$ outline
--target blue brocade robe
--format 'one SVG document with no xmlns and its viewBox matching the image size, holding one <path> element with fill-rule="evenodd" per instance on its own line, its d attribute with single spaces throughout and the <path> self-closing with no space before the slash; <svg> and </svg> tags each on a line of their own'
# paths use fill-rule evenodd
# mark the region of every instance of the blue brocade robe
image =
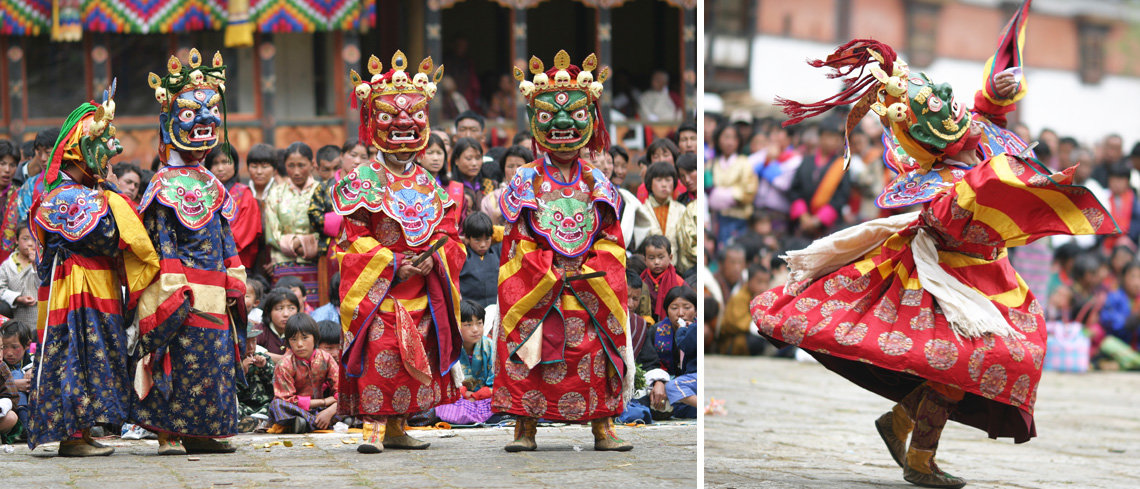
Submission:
<svg viewBox="0 0 1140 489">
<path fill-rule="evenodd" d="M 31 209 L 32 232 L 44 248 L 37 262 L 37 272 L 41 278 L 39 320 L 37 325 L 40 349 L 33 372 L 29 403 L 28 442 L 30 447 L 62 440 L 97 423 L 120 423 L 125 421 L 131 398 L 128 363 L 126 326 L 131 322 L 131 309 L 141 290 L 151 282 L 158 268 L 158 259 L 137 215 L 125 198 L 109 190 L 94 190 L 68 180 L 34 202 Z M 124 284 L 129 294 L 122 294 Z"/>
<path fill-rule="evenodd" d="M 140 333 L 135 385 L 138 398 L 131 415 L 139 425 L 155 431 L 200 437 L 224 437 L 236 434 L 238 417 L 236 382 L 244 383 L 238 347 L 245 341 L 245 271 L 238 256 L 228 221 L 233 214 L 232 200 L 214 176 L 197 165 L 164 167 L 153 179 L 139 205 L 145 226 L 161 259 L 159 277 L 143 294 L 139 301 Z M 178 196 L 195 191 L 195 187 L 208 195 L 197 200 L 176 200 Z M 176 194 L 172 189 L 181 187 L 190 189 Z"/>
</svg>

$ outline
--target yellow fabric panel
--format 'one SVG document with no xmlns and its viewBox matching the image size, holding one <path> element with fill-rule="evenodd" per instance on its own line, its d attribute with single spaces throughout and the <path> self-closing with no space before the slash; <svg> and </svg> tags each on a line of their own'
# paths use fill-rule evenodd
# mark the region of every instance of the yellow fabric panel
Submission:
<svg viewBox="0 0 1140 489">
<path fill-rule="evenodd" d="M 533 289 L 512 305 L 503 314 L 503 319 L 501 324 L 504 334 L 510 334 L 524 315 L 532 309 L 539 301 L 554 285 L 558 280 L 553 271 L 548 270 Z M 510 259 L 504 266 L 500 268 L 499 279 L 500 284 L 508 278 L 519 272 L 522 267 L 524 257 L 537 249 L 537 244 L 533 241 L 519 240 L 514 258 Z"/>
<path fill-rule="evenodd" d="M 227 268 L 226 272 L 228 277 L 232 278 L 242 283 L 246 283 L 247 279 L 247 272 L 243 265 L 237 268 Z"/>
<path fill-rule="evenodd" d="M 596 278 L 586 280 L 594 292 L 618 320 L 628 337 L 629 332 L 627 304 L 623 303 L 606 281 L 604 277 Z M 611 255 L 622 265 L 622 269 L 625 269 L 626 261 L 625 250 L 612 241 L 604 239 L 598 239 L 593 248 L 597 254 L 607 253 Z M 583 274 L 595 271 L 584 266 Z"/>
<path fill-rule="evenodd" d="M 138 317 L 143 318 L 154 315 L 161 304 L 181 288 L 189 285 L 188 281 L 185 275 L 181 273 L 161 273 L 154 282 L 143 291 L 138 303 Z"/>
<path fill-rule="evenodd" d="M 104 189 L 103 194 L 106 198 L 118 229 L 120 238 L 127 246 L 123 256 L 128 290 L 132 292 L 142 291 L 152 283 L 159 270 L 159 258 L 148 233 L 144 225 L 132 206 L 121 195 Z"/>
<path fill-rule="evenodd" d="M 410 312 L 418 311 L 427 309 L 428 303 L 428 299 L 427 295 L 426 295 L 410 300 L 399 300 L 404 309 Z M 389 296 L 384 299 L 381 304 L 379 309 L 384 312 L 394 312 L 396 299 Z"/>
<path fill-rule="evenodd" d="M 987 297 L 993 301 L 1011 308 L 1019 307 L 1024 304 L 1027 298 L 1029 290 L 1028 286 L 1018 273 L 1017 277 L 1018 283 L 1018 287 L 996 295 L 988 295 Z"/>
<path fill-rule="evenodd" d="M 443 267 L 442 270 L 446 271 L 449 279 L 448 287 L 451 295 L 455 318 L 460 318 L 460 306 L 462 299 L 459 286 L 459 279 L 458 275 L 452 276 L 449 259 L 443 247 L 434 255 L 441 261 L 434 266 Z M 463 247 L 464 252 L 466 255 L 466 247 Z M 460 264 L 459 269 L 463 268 Z M 427 300 L 425 295 L 425 301 Z"/>
<path fill-rule="evenodd" d="M 191 283 L 189 285 L 193 295 L 193 307 L 204 312 L 222 315 L 226 314 L 226 289 L 220 286 Z"/>
<path fill-rule="evenodd" d="M 973 189 L 964 181 L 959 181 L 956 185 L 955 189 L 958 194 L 957 202 L 962 208 L 973 212 L 974 220 L 984 223 L 998 233 L 1003 240 L 1024 239 L 1027 235 L 1013 219 L 1000 210 L 976 203 L 976 195 Z"/>
<path fill-rule="evenodd" d="M 1024 188 L 1048 204 L 1056 216 L 1062 219 L 1069 228 L 1069 234 L 1076 235 L 1095 235 L 1096 231 L 1084 216 L 1081 209 L 1066 195 L 1059 191 L 1051 189 L 1026 186 L 1017 179 L 1009 165 L 1009 161 L 1007 155 L 1000 155 L 991 159 L 991 166 L 1003 182 L 1016 182 L 1017 186 Z M 1025 171 L 1033 171 L 1029 169 Z"/>
<path fill-rule="evenodd" d="M 49 299 L 49 309 L 69 309 L 68 301 L 71 295 L 84 291 L 84 287 L 76 285 L 87 283 L 86 291 L 98 299 L 117 300 L 121 299 L 119 286 L 116 274 L 108 270 L 92 270 L 79 266 L 72 266 L 70 275 L 57 279 L 53 286 L 52 295 Z"/>
<path fill-rule="evenodd" d="M 393 259 L 393 254 L 388 248 L 382 248 L 373 255 L 368 264 L 361 272 L 342 301 L 340 311 L 342 330 L 348 331 L 354 316 L 354 312 L 385 269 L 390 265 Z M 339 263 L 344 263 L 344 257 L 348 254 L 360 254 L 369 252 L 379 246 L 379 242 L 373 238 L 363 237 L 352 242 L 346 252 L 338 253 Z"/>
<path fill-rule="evenodd" d="M 972 266 L 988 264 L 1007 256 L 1007 252 L 1004 248 L 995 260 L 991 260 L 975 257 L 952 251 L 938 251 L 939 263 L 954 268 L 960 268 Z"/>
</svg>

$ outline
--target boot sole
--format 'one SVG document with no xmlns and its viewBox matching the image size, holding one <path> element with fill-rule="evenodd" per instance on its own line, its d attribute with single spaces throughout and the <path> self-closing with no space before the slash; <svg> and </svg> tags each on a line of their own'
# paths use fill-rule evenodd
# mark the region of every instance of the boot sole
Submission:
<svg viewBox="0 0 1140 489">
<path fill-rule="evenodd" d="M 927 474 L 924 474 L 916 472 L 912 474 L 911 472 L 904 469 L 904 480 L 912 484 L 922 487 L 945 489 L 959 489 L 967 485 L 966 481 L 942 484 L 932 482 L 928 482 L 920 480 L 912 480 L 921 477 L 927 477 Z"/>
<path fill-rule="evenodd" d="M 625 452 L 633 450 L 633 446 L 625 446 L 610 448 L 602 448 L 595 446 L 594 451 L 608 451 Z"/>
<path fill-rule="evenodd" d="M 387 444 L 383 445 L 385 449 L 406 450 L 425 450 L 430 447 L 430 443 L 420 446 L 397 445 Z"/>
<path fill-rule="evenodd" d="M 180 449 L 159 449 L 157 454 L 161 456 L 176 455 L 186 455 L 188 451 Z"/>
<path fill-rule="evenodd" d="M 505 451 L 512 453 L 527 451 L 535 451 L 537 447 L 532 447 L 512 445 L 508 445 L 504 447 Z"/>
<path fill-rule="evenodd" d="M 383 450 L 375 445 L 369 444 L 360 444 L 357 448 L 357 452 L 364 454 L 377 454 L 382 453 Z"/>
<path fill-rule="evenodd" d="M 109 456 L 115 452 L 113 448 L 102 453 L 86 453 L 65 451 L 61 451 L 57 452 L 59 456 L 63 457 L 74 458 L 92 457 Z"/>
</svg>

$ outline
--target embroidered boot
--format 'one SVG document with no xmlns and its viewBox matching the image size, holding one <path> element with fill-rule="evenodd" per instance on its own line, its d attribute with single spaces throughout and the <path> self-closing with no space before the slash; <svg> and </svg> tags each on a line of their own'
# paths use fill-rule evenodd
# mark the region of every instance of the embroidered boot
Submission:
<svg viewBox="0 0 1140 489">
<path fill-rule="evenodd" d="M 188 437 L 183 440 L 183 446 L 188 453 L 232 453 L 236 452 L 236 447 L 225 440 L 210 438 Z"/>
<path fill-rule="evenodd" d="M 61 442 L 58 452 L 59 456 L 70 457 L 78 457 L 109 456 L 114 452 L 114 448 L 106 446 L 96 441 L 92 438 L 89 430 L 83 430 L 81 438 L 74 438 Z"/>
<path fill-rule="evenodd" d="M 166 433 L 159 433 L 158 438 L 159 447 L 158 451 L 158 455 L 184 455 L 187 453 L 180 437 Z"/>
<path fill-rule="evenodd" d="M 505 446 L 505 450 L 508 452 L 535 451 L 537 447 L 535 439 L 537 430 L 537 419 L 532 417 L 518 416 L 516 420 L 514 434 L 514 440 Z"/>
<path fill-rule="evenodd" d="M 923 396 L 915 415 L 914 430 L 906 456 L 906 463 L 904 467 L 904 479 L 913 484 L 925 487 L 956 489 L 966 486 L 966 481 L 942 471 L 935 462 L 934 458 L 942 431 L 957 402 L 949 399 L 930 388 Z"/>
<path fill-rule="evenodd" d="M 363 436 L 361 444 L 357 448 L 358 453 L 373 454 L 382 453 L 384 446 L 383 442 L 386 432 L 386 425 L 383 419 L 378 420 L 369 418 L 365 418 L 363 425 Z"/>
<path fill-rule="evenodd" d="M 924 394 L 928 388 L 927 384 L 923 383 L 908 394 L 891 409 L 875 421 L 875 425 L 881 437 L 886 444 L 893 458 L 900 468 L 904 468 L 907 444 L 907 439 L 914 426 L 914 414 Z"/>
<path fill-rule="evenodd" d="M 632 444 L 617 437 L 611 417 L 606 417 L 590 421 L 595 441 L 594 446 L 595 451 L 628 451 L 633 449 Z"/>
<path fill-rule="evenodd" d="M 430 442 L 426 442 L 412 437 L 407 434 L 405 430 L 405 420 L 403 416 L 392 416 L 387 418 L 387 432 L 383 439 L 383 444 L 385 448 L 398 449 L 421 450 L 426 449 L 430 446 Z"/>
</svg>

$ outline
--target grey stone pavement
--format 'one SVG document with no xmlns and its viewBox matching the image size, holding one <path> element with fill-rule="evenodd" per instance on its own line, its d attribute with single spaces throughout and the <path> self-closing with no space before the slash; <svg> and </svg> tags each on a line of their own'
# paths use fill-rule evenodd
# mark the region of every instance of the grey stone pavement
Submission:
<svg viewBox="0 0 1140 489">
<path fill-rule="evenodd" d="M 883 444 L 872 423 L 893 404 L 889 401 L 862 389 L 817 364 L 770 358 L 736 358 L 708 355 L 702 371 L 707 377 L 705 398 L 725 399 L 726 415 L 704 417 L 704 482 L 710 488 L 911 488 Z M 1140 373 L 1098 372 L 1077 375 L 1046 372 L 1039 386 L 1035 415 L 1038 437 L 1018 446 L 1009 439 L 991 440 L 980 430 L 949 422 L 943 434 L 937 459 L 941 468 L 970 482 L 967 488 L 1128 488 L 1140 486 Z"/>
<path fill-rule="evenodd" d="M 182 456 L 157 457 L 157 441 L 130 441 L 113 438 L 100 440 L 117 448 L 113 456 L 81 459 L 54 456 L 57 444 L 46 445 L 30 452 L 25 444 L 9 454 L 0 451 L 0 488 L 72 487 L 106 489 L 146 488 L 250 488 L 255 487 L 325 489 L 344 487 L 476 488 L 543 487 L 608 488 L 652 487 L 695 487 L 697 483 L 697 424 L 655 425 L 635 428 L 618 426 L 618 435 L 635 443 L 631 452 L 594 452 L 589 425 L 575 425 L 538 428 L 538 451 L 508 455 L 501 447 L 511 440 L 512 428 L 483 428 L 409 432 L 414 436 L 433 443 L 426 451 L 387 451 L 373 456 L 356 453 L 356 445 L 343 443 L 349 439 L 359 440 L 361 434 L 241 435 L 232 439 L 239 449 L 236 454 Z M 293 446 L 273 445 L 266 450 L 265 443 L 290 441 Z"/>
</svg>

